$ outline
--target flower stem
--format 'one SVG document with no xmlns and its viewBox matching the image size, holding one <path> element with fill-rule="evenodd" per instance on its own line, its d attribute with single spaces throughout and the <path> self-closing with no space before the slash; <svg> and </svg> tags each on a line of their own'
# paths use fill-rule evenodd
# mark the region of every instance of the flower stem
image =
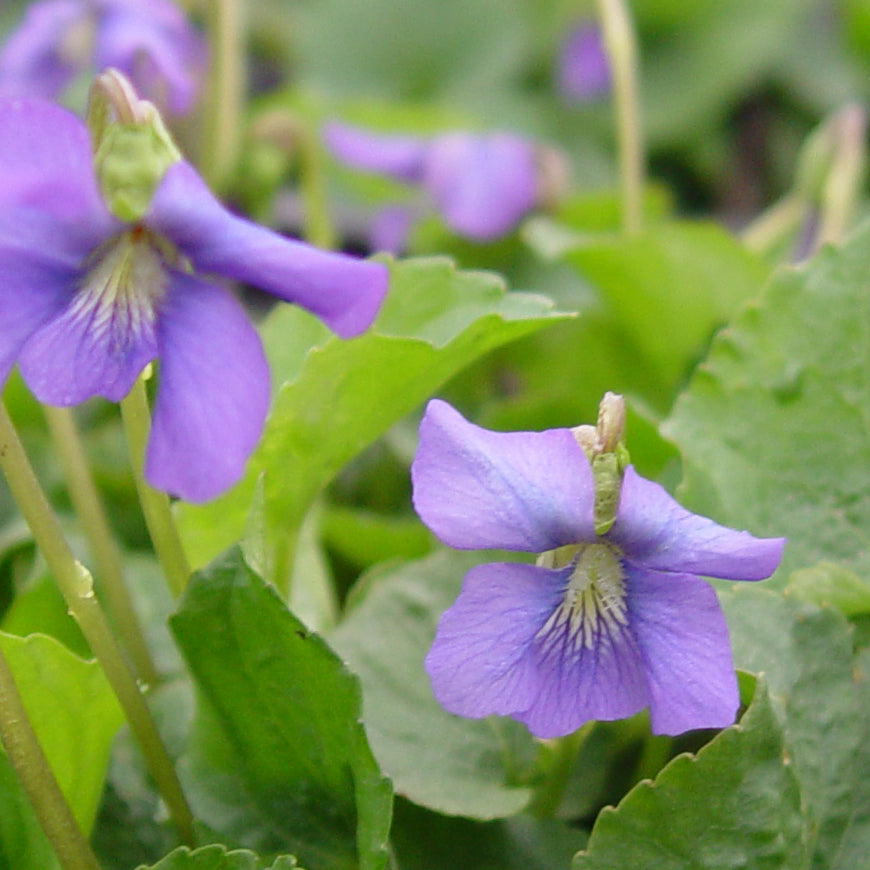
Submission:
<svg viewBox="0 0 870 870">
<path fill-rule="evenodd" d="M 100 866 L 80 828 L 62 792 L 42 750 L 18 692 L 11 669 L 0 646 L 0 739 L 9 761 L 31 804 L 37 819 L 63 870 L 100 870 Z"/>
<path fill-rule="evenodd" d="M 595 725 L 595 721 L 589 721 L 569 735 L 548 742 L 552 750 L 549 769 L 543 782 L 538 788 L 529 806 L 529 811 L 538 817 L 547 818 L 555 816 L 563 797 L 565 789 L 570 779 L 579 750 L 585 742 Z"/>
<path fill-rule="evenodd" d="M 91 650 L 98 661 L 121 705 L 130 727 L 140 746 L 147 766 L 168 808 L 173 822 L 182 840 L 189 845 L 194 845 L 193 819 L 174 769 L 125 655 L 114 636 L 94 594 L 90 574 L 75 558 L 66 541 L 59 523 L 38 482 L 4 405 L 0 402 L 0 463 L 13 497 L 27 523 L 71 614 L 78 623 Z"/>
<path fill-rule="evenodd" d="M 173 596 L 177 598 L 183 592 L 191 572 L 171 511 L 169 497 L 164 493 L 154 489 L 144 480 L 144 458 L 150 426 L 150 413 L 144 377 L 140 375 L 130 392 L 121 402 L 121 409 L 135 481 L 144 516 L 155 551 Z"/>
<path fill-rule="evenodd" d="M 209 90 L 207 97 L 204 128 L 206 140 L 200 158 L 202 174 L 212 187 L 219 187 L 235 164 L 239 150 L 245 79 L 244 57 L 245 39 L 242 5 L 238 0 L 211 0 L 206 6 L 210 56 Z"/>
<path fill-rule="evenodd" d="M 644 159 L 637 79 L 638 75 L 637 47 L 629 13 L 623 0 L 597 0 L 604 41 L 610 65 L 613 85 L 619 145 L 619 156 L 621 191 L 623 207 L 623 231 L 629 235 L 640 231 L 642 223 L 642 198 L 644 178 Z"/>
<path fill-rule="evenodd" d="M 44 411 L 54 443 L 64 470 L 71 499 L 101 579 L 109 613 L 133 663 L 139 680 L 149 686 L 156 685 L 159 679 L 129 592 L 124 581 L 120 556 L 101 501 L 89 469 L 76 422 L 71 409 L 45 406 Z"/>
</svg>

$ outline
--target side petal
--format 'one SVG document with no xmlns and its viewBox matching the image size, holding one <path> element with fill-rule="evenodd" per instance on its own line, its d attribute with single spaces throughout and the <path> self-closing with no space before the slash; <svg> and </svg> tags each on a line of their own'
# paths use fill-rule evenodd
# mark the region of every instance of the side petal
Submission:
<svg viewBox="0 0 870 870">
<path fill-rule="evenodd" d="M 231 214 L 215 199 L 192 167 L 184 161 L 170 167 L 156 191 L 146 223 L 176 244 L 201 271 L 212 272 L 256 286 L 282 299 L 299 304 L 318 316 L 342 338 L 360 334 L 371 324 L 387 290 L 389 272 L 383 264 L 320 250 L 290 239 Z"/>
<path fill-rule="evenodd" d="M 497 134 L 484 137 L 465 134 L 448 134 L 435 139 L 427 159 L 424 186 L 432 197 L 446 224 L 457 234 L 482 241 L 495 239 L 507 233 L 535 206 L 537 198 L 537 174 L 535 148 L 528 142 L 510 134 Z"/>
<path fill-rule="evenodd" d="M 414 506 L 421 519 L 445 544 L 462 549 L 495 548 L 539 553 L 565 545 L 594 540 L 593 515 L 594 487 L 589 463 L 568 429 L 556 429 L 539 432 L 493 432 L 471 424 L 447 403 L 436 400 L 429 402 L 420 429 L 420 442 L 411 468 Z"/>
<path fill-rule="evenodd" d="M 368 172 L 384 175 L 399 181 L 414 184 L 422 181 L 425 161 L 429 146 L 428 140 L 416 136 L 379 134 L 337 122 L 332 122 L 325 125 L 323 136 L 326 146 L 336 159 L 351 167 Z"/>
<path fill-rule="evenodd" d="M 91 228 L 94 233 L 105 237 L 117 226 L 104 207 L 99 195 L 92 167 L 91 145 L 84 124 L 72 113 L 47 101 L 36 99 L 0 99 L 0 204 L 31 207 L 60 219 Z"/>
<path fill-rule="evenodd" d="M 706 582 L 690 575 L 666 574 L 626 565 L 628 606 L 631 624 L 644 660 L 648 683 L 651 727 L 654 733 L 674 735 L 697 728 L 721 728 L 733 724 L 739 701 L 726 623 L 714 591 Z"/>
<path fill-rule="evenodd" d="M 779 563 L 785 542 L 784 538 L 759 539 L 744 531 L 737 531 L 720 525 L 709 519 L 692 513 L 681 506 L 659 485 L 640 477 L 630 465 L 625 471 L 616 521 L 607 538 L 621 547 L 631 560 L 651 569 L 697 574 L 733 580 L 761 580 L 771 575 Z"/>
<path fill-rule="evenodd" d="M 224 289 L 181 274 L 174 274 L 157 326 L 160 352 L 159 382 L 145 464 L 145 477 L 152 486 L 192 502 L 203 502 L 214 498 L 240 478 L 247 459 L 260 437 L 269 402 L 269 371 L 259 338 L 238 302 Z"/>
<path fill-rule="evenodd" d="M 488 564 L 472 569 L 466 576 L 460 596 L 440 620 L 434 642 L 425 663 L 437 699 L 448 711 L 474 719 L 492 714 L 507 715 L 524 722 L 535 736 L 547 738 L 569 734 L 590 719 L 612 719 L 632 715 L 647 703 L 642 663 L 632 636 L 623 626 L 612 632 L 603 627 L 591 648 L 578 644 L 566 623 L 551 629 L 547 623 L 562 601 L 570 570 L 556 571 L 520 564 Z"/>
</svg>

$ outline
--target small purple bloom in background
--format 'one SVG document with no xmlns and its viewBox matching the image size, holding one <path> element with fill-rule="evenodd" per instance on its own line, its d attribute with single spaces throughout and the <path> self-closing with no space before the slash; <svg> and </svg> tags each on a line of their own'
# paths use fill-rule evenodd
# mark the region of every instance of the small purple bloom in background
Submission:
<svg viewBox="0 0 870 870">
<path fill-rule="evenodd" d="M 727 629 L 715 592 L 699 575 L 739 580 L 760 580 L 772 574 L 780 560 L 784 539 L 761 539 L 719 525 L 682 508 L 660 486 L 639 476 L 629 464 L 624 473 L 615 520 L 606 534 L 594 533 L 595 484 L 590 462 L 571 429 L 499 434 L 474 426 L 443 401 L 431 401 L 421 422 L 419 447 L 412 468 L 414 507 L 427 526 L 446 544 L 461 549 L 496 548 L 541 554 L 536 564 L 490 563 L 469 570 L 457 600 L 443 615 L 425 663 L 436 699 L 450 712 L 474 719 L 497 713 L 519 719 L 538 737 L 551 738 L 571 733 L 587 721 L 625 718 L 648 706 L 654 733 L 677 734 L 695 728 L 724 727 L 732 723 L 739 704 Z"/>
<path fill-rule="evenodd" d="M 182 114 L 191 108 L 198 93 L 205 64 L 205 42 L 178 7 L 169 0 L 42 0 L 30 6 L 21 24 L 10 36 L 0 51 L 0 93 L 10 96 L 58 97 L 78 74 L 113 67 L 126 74 L 140 92 L 174 113 Z"/>
<path fill-rule="evenodd" d="M 238 302 L 215 276 L 246 282 L 314 313 L 343 338 L 359 334 L 370 325 L 385 294 L 389 277 L 385 265 L 319 250 L 281 236 L 230 213 L 214 198 L 189 162 L 178 159 L 161 175 L 142 219 L 124 222 L 110 214 L 98 191 L 88 133 L 78 117 L 44 100 L 0 100 L 0 384 L 17 360 L 23 378 L 40 402 L 69 407 L 97 395 L 116 402 L 124 397 L 150 360 L 159 359 L 159 380 L 144 472 L 151 485 L 194 502 L 210 500 L 237 480 L 262 431 L 269 400 L 269 373 L 259 338 Z"/>
<path fill-rule="evenodd" d="M 586 21 L 574 28 L 565 39 L 558 59 L 557 76 L 557 86 L 560 93 L 569 100 L 581 103 L 592 102 L 604 96 L 609 92 L 611 85 L 609 62 L 603 43 L 601 31 L 594 21 Z"/>
<path fill-rule="evenodd" d="M 558 155 L 515 134 L 497 133 L 483 135 L 455 132 L 429 138 L 413 136 L 377 134 L 340 123 L 330 123 L 325 130 L 325 143 L 335 158 L 356 169 L 379 174 L 422 189 L 449 228 L 458 235 L 479 241 L 492 241 L 511 231 L 522 218 L 552 196 L 564 170 Z"/>
</svg>

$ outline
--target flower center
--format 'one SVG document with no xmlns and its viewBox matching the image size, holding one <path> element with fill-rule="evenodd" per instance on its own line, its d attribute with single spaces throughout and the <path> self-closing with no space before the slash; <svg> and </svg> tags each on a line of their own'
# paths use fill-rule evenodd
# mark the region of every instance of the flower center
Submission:
<svg viewBox="0 0 870 870">
<path fill-rule="evenodd" d="M 111 330 L 112 344 L 124 345 L 155 322 L 157 305 L 165 294 L 167 279 L 165 267 L 166 262 L 161 243 L 145 229 L 137 225 L 111 240 L 95 252 L 80 288 L 72 303 L 73 316 L 90 318 L 90 328 L 94 337 Z"/>
<path fill-rule="evenodd" d="M 564 591 L 563 598 L 535 637 L 552 642 L 564 634 L 565 644 L 576 651 L 583 647 L 591 650 L 602 630 L 612 631 L 628 623 L 624 576 L 618 551 L 607 544 L 587 544 L 561 548 L 543 555 L 537 563 L 548 567 L 557 568 L 573 562 L 574 566 Z"/>
</svg>

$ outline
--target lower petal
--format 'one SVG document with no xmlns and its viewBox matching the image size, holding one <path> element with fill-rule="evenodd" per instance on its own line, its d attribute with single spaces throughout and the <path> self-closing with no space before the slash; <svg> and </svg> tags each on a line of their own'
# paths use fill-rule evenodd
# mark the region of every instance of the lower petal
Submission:
<svg viewBox="0 0 870 870">
<path fill-rule="evenodd" d="M 733 724 L 738 705 L 738 695 L 726 623 L 714 591 L 708 583 L 694 576 L 661 573 L 626 564 L 626 583 L 630 621 L 644 660 L 648 683 L 650 715 L 652 732 L 673 735 L 700 728 L 721 728 Z"/>
<path fill-rule="evenodd" d="M 535 566 L 509 563 L 483 565 L 469 571 L 455 604 L 442 616 L 426 664 L 436 698 L 448 711 L 474 719 L 492 714 L 507 715 L 524 722 L 535 736 L 549 738 L 569 734 L 591 719 L 613 719 L 631 715 L 647 704 L 642 662 L 631 633 L 626 630 L 602 631 L 591 648 L 575 644 L 573 634 L 558 629 L 544 630 L 548 620 L 562 601 L 570 569 L 553 571 Z"/>
<path fill-rule="evenodd" d="M 269 371 L 259 338 L 238 302 L 222 288 L 185 275 L 173 274 L 158 325 L 160 353 L 159 383 L 145 465 L 145 477 L 152 486 L 192 502 L 205 502 L 217 496 L 241 477 L 247 459 L 260 437 L 269 402 Z"/>
</svg>

